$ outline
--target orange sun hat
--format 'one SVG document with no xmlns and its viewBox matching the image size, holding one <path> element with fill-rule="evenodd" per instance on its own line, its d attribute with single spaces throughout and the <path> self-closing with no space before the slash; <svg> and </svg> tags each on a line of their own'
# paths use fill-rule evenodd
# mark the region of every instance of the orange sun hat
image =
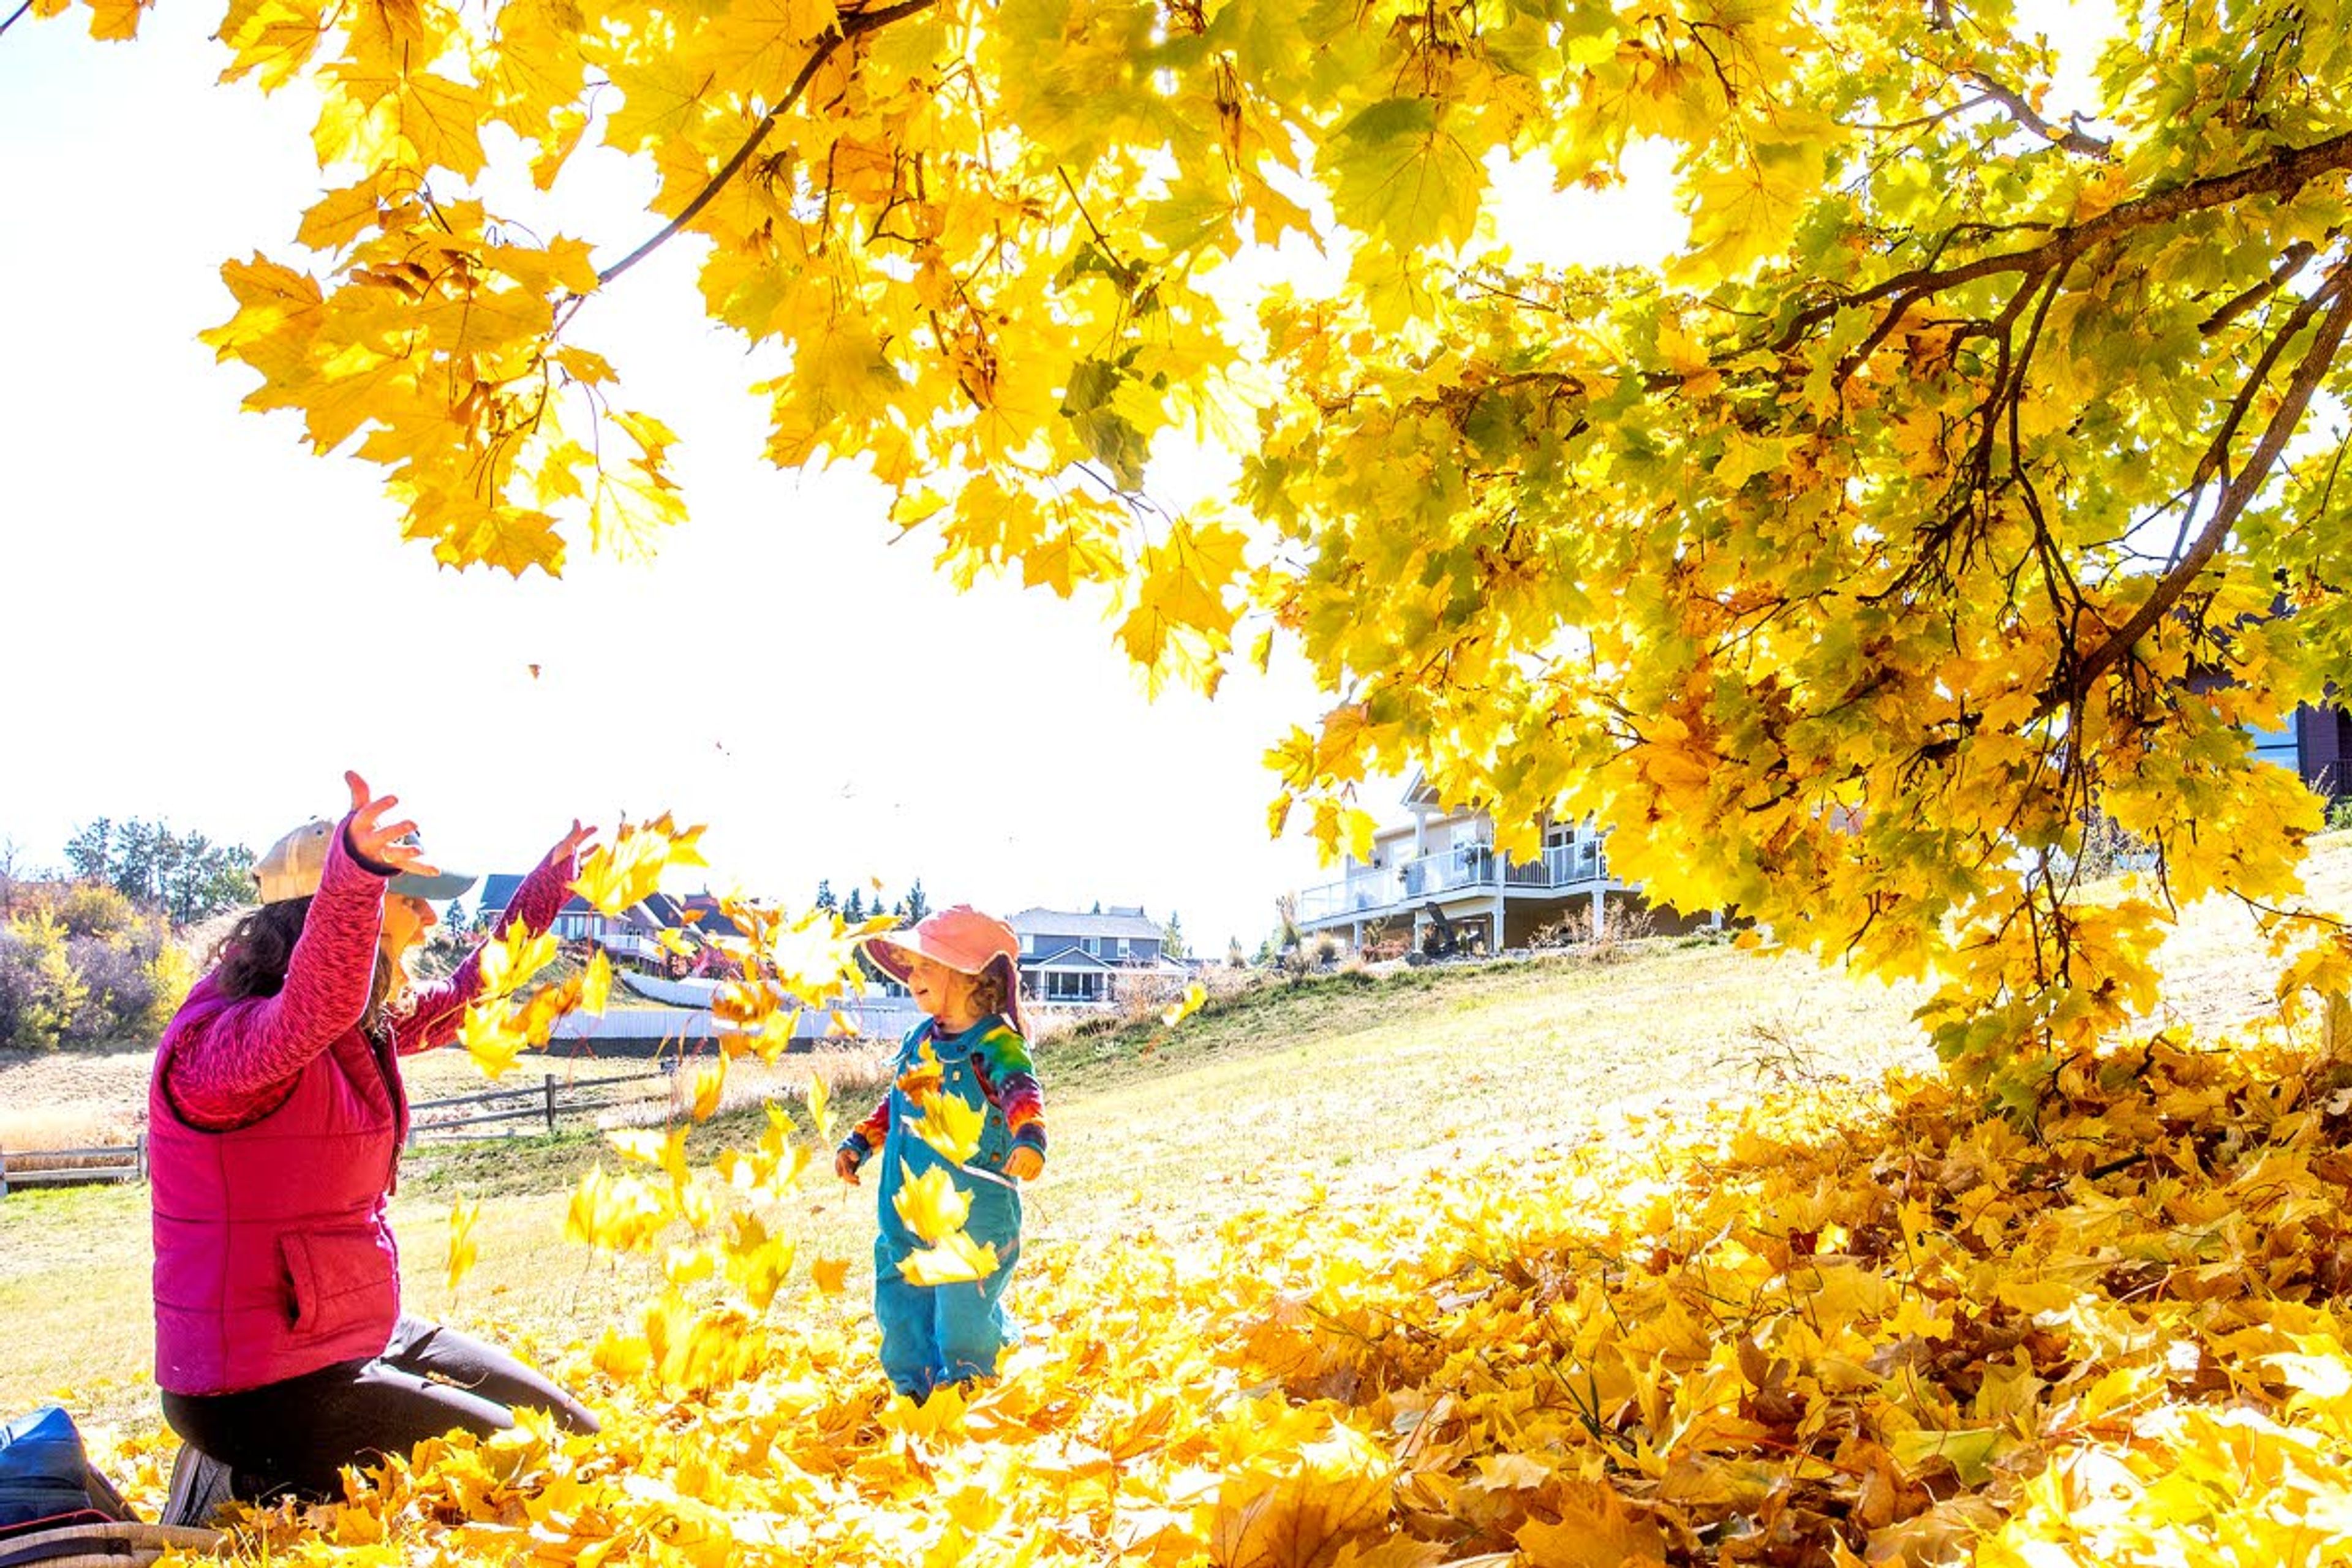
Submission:
<svg viewBox="0 0 2352 1568">
<path fill-rule="evenodd" d="M 963 903 L 931 912 L 913 927 L 864 938 L 865 951 L 877 965 L 903 984 L 908 977 L 910 957 L 919 954 L 966 974 L 979 974 L 999 955 L 1018 963 L 1019 939 L 1008 925 Z"/>
</svg>

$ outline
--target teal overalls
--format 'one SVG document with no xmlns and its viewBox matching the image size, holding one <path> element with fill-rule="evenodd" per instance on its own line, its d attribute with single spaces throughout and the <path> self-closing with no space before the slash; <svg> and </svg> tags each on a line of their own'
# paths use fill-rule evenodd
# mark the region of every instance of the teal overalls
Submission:
<svg viewBox="0 0 2352 1568">
<path fill-rule="evenodd" d="M 884 1371 L 897 1390 L 921 1401 L 936 1387 L 993 1373 L 1002 1350 L 1015 1336 L 1001 1301 L 1019 1255 L 1023 1205 L 1017 1184 L 1003 1171 L 1015 1141 L 1006 1112 L 1008 1079 L 1017 1079 L 1032 1109 L 1037 1098 L 1025 1048 L 1003 1018 L 992 1016 L 954 1036 L 941 1033 L 930 1019 L 918 1025 L 903 1040 L 894 1068 L 898 1079 L 883 1105 L 845 1143 L 864 1163 L 873 1146 L 866 1141 L 887 1110 L 887 1130 L 880 1145 L 875 1297 Z M 975 1242 L 995 1247 L 999 1266 L 982 1280 L 933 1286 L 912 1285 L 900 1275 L 899 1261 L 926 1245 L 901 1219 L 894 1201 L 908 1172 L 917 1176 L 942 1167 L 971 1201 L 964 1229 Z M 969 1164 L 952 1165 L 912 1128 L 920 1110 L 901 1086 L 928 1040 L 940 1067 L 940 1092 L 986 1110 L 980 1144 Z M 1042 1149 L 1043 1130 L 1030 1110 L 1034 1140 Z"/>
</svg>

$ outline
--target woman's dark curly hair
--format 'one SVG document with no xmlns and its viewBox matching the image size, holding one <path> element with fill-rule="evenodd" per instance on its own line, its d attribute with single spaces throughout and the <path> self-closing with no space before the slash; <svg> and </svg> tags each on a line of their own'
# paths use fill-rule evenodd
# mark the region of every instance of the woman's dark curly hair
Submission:
<svg viewBox="0 0 2352 1568">
<path fill-rule="evenodd" d="M 293 950 L 302 931 L 312 900 L 303 896 L 266 904 L 241 919 L 215 949 L 216 989 L 223 997 L 231 1001 L 275 995 L 282 989 Z M 361 1025 L 373 1033 L 379 1026 L 394 978 L 394 967 L 380 951 L 376 955 L 368 1004 Z"/>
</svg>

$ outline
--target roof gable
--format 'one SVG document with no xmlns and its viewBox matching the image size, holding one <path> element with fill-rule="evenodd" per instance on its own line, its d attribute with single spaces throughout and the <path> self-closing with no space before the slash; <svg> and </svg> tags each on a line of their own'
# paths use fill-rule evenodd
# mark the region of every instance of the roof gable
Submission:
<svg viewBox="0 0 2352 1568">
<path fill-rule="evenodd" d="M 1074 944 L 1046 955 L 1021 958 L 1019 967 L 1032 969 L 1087 969 L 1110 971 L 1118 967 Z"/>
<path fill-rule="evenodd" d="M 1010 917 L 1007 922 L 1017 934 L 1054 937 L 1119 937 L 1160 939 L 1163 933 L 1161 926 L 1139 913 L 1093 914 L 1032 907 Z"/>
</svg>

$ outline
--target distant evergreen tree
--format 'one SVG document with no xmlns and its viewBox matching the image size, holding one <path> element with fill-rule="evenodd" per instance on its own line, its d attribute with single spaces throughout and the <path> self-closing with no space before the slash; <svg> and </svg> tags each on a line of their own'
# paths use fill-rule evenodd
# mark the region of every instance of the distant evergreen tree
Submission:
<svg viewBox="0 0 2352 1568">
<path fill-rule="evenodd" d="M 846 900 L 841 907 L 842 918 L 853 924 L 862 921 L 866 917 L 862 889 L 854 887 Z"/>
<path fill-rule="evenodd" d="M 1185 939 L 1181 927 L 1181 917 L 1172 910 L 1161 931 L 1161 949 L 1164 955 L 1171 960 L 1182 960 L 1188 956 Z"/>
<path fill-rule="evenodd" d="M 829 879 L 821 879 L 814 900 L 814 908 L 818 910 L 836 910 L 839 907 L 838 900 L 831 889 Z"/>
<path fill-rule="evenodd" d="M 910 923 L 919 921 L 931 911 L 919 876 L 911 884 L 905 900 L 906 918 Z"/>
<path fill-rule="evenodd" d="M 1103 913 L 1101 902 L 1097 900 L 1094 903 L 1090 912 L 1097 917 Z"/>
<path fill-rule="evenodd" d="M 1235 969 L 1244 968 L 1247 964 L 1247 958 L 1237 936 L 1229 936 L 1226 961 L 1228 967 Z"/>
<path fill-rule="evenodd" d="M 459 897 L 452 900 L 442 918 L 442 926 L 451 933 L 462 935 L 470 931 L 474 917 L 467 910 L 463 898 Z"/>
<path fill-rule="evenodd" d="M 247 869 L 254 858 L 250 849 L 241 845 L 215 845 L 201 832 L 177 833 L 160 819 L 151 823 L 136 819 L 120 823 L 102 817 L 76 830 L 65 846 L 68 864 L 78 879 L 105 883 L 142 907 L 161 910 L 175 925 L 187 925 L 257 899 L 258 890 Z"/>
</svg>

